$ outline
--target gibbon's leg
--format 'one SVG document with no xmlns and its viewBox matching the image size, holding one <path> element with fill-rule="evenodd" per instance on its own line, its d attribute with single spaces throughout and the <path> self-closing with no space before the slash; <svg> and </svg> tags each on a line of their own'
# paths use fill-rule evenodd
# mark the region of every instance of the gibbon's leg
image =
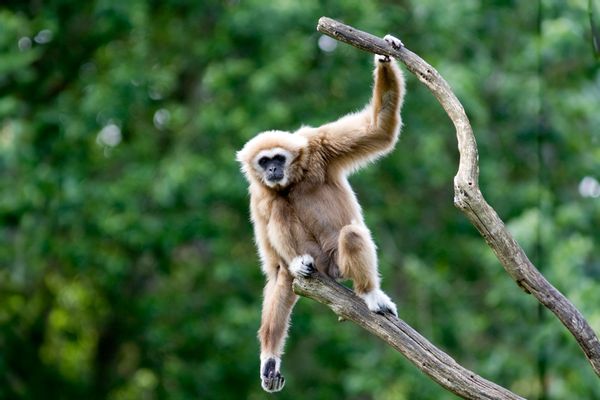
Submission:
<svg viewBox="0 0 600 400">
<path fill-rule="evenodd" d="M 354 288 L 357 293 L 366 303 L 370 310 L 382 314 L 387 311 L 397 316 L 396 306 L 391 300 L 380 288 L 380 280 L 377 269 L 377 258 L 375 246 L 371 238 L 369 230 L 365 227 L 354 222 L 345 226 L 341 229 L 338 241 L 338 263 L 342 277 L 353 280 Z"/>
<path fill-rule="evenodd" d="M 286 268 L 279 267 L 276 274 L 269 276 L 264 292 L 261 326 L 258 333 L 261 346 L 260 361 L 261 359 L 260 376 L 263 389 L 268 392 L 276 392 L 281 390 L 286 382 L 280 372 L 281 358 L 289 325 L 291 311 L 298 297 L 292 291 L 292 277 Z"/>
</svg>

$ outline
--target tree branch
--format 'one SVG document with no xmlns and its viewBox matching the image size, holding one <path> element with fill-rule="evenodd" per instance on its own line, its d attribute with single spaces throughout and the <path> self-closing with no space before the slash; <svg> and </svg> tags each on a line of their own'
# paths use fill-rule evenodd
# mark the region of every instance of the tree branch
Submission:
<svg viewBox="0 0 600 400">
<path fill-rule="evenodd" d="M 350 320 L 382 339 L 402 354 L 419 369 L 440 385 L 453 393 L 466 399 L 521 399 L 523 398 L 498 385 L 485 379 L 460 365 L 448 355 L 437 348 L 402 320 L 388 315 L 378 315 L 369 310 L 363 300 L 356 296 L 352 291 L 320 273 L 316 273 L 307 278 L 300 277 L 294 278 L 293 289 L 297 294 L 311 298 L 330 307 L 336 314 L 345 319 Z"/>
<path fill-rule="evenodd" d="M 547 281 L 531 262 L 507 229 L 495 211 L 485 200 L 478 186 L 478 156 L 476 143 L 469 121 L 461 104 L 447 83 L 436 70 L 414 53 L 404 47 L 395 50 L 384 40 L 323 16 L 319 21 L 317 30 L 334 38 L 369 52 L 391 56 L 403 62 L 409 70 L 417 76 L 420 81 L 430 89 L 449 116 L 455 126 L 460 156 L 458 171 L 454 179 L 455 198 L 454 203 L 468 218 L 477 229 L 494 252 L 506 271 L 521 288 L 532 295 L 542 304 L 554 313 L 575 338 L 596 373 L 600 377 L 600 341 L 588 323 L 571 302 Z"/>
</svg>

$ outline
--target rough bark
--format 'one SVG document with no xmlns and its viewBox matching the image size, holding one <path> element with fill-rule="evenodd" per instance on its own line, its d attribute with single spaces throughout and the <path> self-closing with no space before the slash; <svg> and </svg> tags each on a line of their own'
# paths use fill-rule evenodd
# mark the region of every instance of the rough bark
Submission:
<svg viewBox="0 0 600 400">
<path fill-rule="evenodd" d="M 449 391 L 466 399 L 523 399 L 523 398 L 500 386 L 485 379 L 460 365 L 448 355 L 437 348 L 402 320 L 389 315 L 380 315 L 370 312 L 363 300 L 356 296 L 352 291 L 320 273 L 316 273 L 309 277 L 297 277 L 294 281 L 294 290 L 297 294 L 311 298 L 330 307 L 340 318 L 353 321 L 365 329 L 382 339 L 402 354 L 418 368 L 436 382 Z"/>
<path fill-rule="evenodd" d="M 586 320 L 570 301 L 548 282 L 532 263 L 507 229 L 495 211 L 485 200 L 478 186 L 478 156 L 476 142 L 469 121 L 461 104 L 447 83 L 436 70 L 414 53 L 404 47 L 395 49 L 384 40 L 326 17 L 321 17 L 317 29 L 321 32 L 365 51 L 394 57 L 400 61 L 431 90 L 450 118 L 455 126 L 460 156 L 458 171 L 454 179 L 455 196 L 454 203 L 467 217 L 481 234 L 510 276 L 526 292 L 532 294 L 540 303 L 553 312 L 574 337 L 591 364 L 596 374 L 600 376 L 600 341 Z M 450 390 L 455 387 L 454 380 L 463 379 L 462 373 L 476 375 L 465 370 L 446 355 L 435 357 L 428 350 L 418 355 L 412 352 L 410 343 L 425 343 L 437 350 L 401 321 L 382 318 L 375 319 L 367 313 L 362 313 L 354 302 L 338 299 L 332 296 L 335 286 L 324 280 L 301 279 L 295 282 L 295 289 L 299 293 L 329 305 L 334 311 L 345 318 L 351 319 L 386 340 L 435 380 Z M 347 293 L 338 288 L 336 294 L 348 297 Z M 478 392 L 475 398 L 486 398 L 482 393 Z M 448 367 L 446 360 L 451 360 L 452 369 Z M 379 324 L 379 329 L 369 328 Z M 477 385 L 471 385 L 473 391 Z M 468 396 L 465 391 L 461 396 Z"/>
</svg>

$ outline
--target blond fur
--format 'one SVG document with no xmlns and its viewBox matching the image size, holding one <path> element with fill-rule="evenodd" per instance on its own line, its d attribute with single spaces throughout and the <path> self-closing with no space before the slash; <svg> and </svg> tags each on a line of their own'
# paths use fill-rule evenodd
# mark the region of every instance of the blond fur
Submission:
<svg viewBox="0 0 600 400">
<path fill-rule="evenodd" d="M 293 133 L 274 131 L 261 133 L 247 143 L 236 156 L 249 183 L 251 217 L 254 227 L 255 237 L 267 283 L 265 287 L 262 320 L 259 335 L 261 346 L 261 359 L 274 356 L 278 361 L 282 354 L 292 308 L 297 298 L 291 289 L 292 276 L 287 268 L 295 257 L 311 255 L 317 269 L 335 278 L 351 278 L 359 295 L 377 299 L 380 287 L 375 246 L 364 223 L 361 209 L 347 179 L 349 174 L 368 163 L 391 151 L 398 139 L 401 123 L 399 112 L 403 102 L 405 87 L 404 76 L 394 61 L 376 62 L 372 100 L 362 111 L 344 116 L 336 121 L 316 128 L 304 127 Z M 260 151 L 282 148 L 290 159 L 286 164 L 285 185 L 268 186 L 256 159 Z M 389 309 L 396 310 L 392 303 Z"/>
</svg>

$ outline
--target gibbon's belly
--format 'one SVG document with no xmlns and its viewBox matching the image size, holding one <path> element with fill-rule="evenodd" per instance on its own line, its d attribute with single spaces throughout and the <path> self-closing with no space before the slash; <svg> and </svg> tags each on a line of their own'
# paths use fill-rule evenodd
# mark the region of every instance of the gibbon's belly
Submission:
<svg viewBox="0 0 600 400">
<path fill-rule="evenodd" d="M 327 184 L 316 187 L 306 187 L 296 191 L 288 197 L 280 197 L 272 200 L 270 214 L 267 218 L 267 233 L 269 241 L 278 254 L 288 263 L 297 256 L 308 253 L 318 260 L 318 268 L 323 267 L 322 271 L 334 275 L 339 233 L 342 228 L 354 221 L 362 222 L 360 208 L 352 191 L 347 183 L 343 182 L 335 184 Z"/>
<path fill-rule="evenodd" d="M 293 199 L 293 207 L 296 211 L 298 218 L 310 234 L 316 240 L 325 252 L 329 252 L 333 250 L 337 247 L 337 238 L 342 227 L 352 222 L 352 220 L 361 220 L 360 215 L 360 208 L 353 193 L 348 185 L 338 184 L 322 185 L 318 189 L 306 192 Z"/>
</svg>

